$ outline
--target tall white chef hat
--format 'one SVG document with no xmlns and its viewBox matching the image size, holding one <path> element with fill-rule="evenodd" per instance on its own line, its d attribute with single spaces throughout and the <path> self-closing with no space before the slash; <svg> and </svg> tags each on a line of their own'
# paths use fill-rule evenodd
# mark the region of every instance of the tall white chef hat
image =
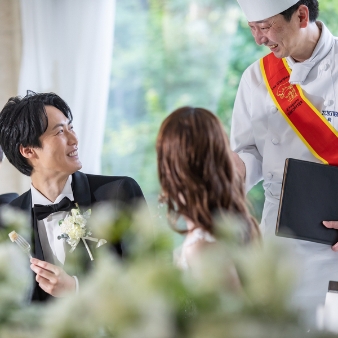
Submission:
<svg viewBox="0 0 338 338">
<path fill-rule="evenodd" d="M 298 2 L 300 0 L 237 0 L 247 19 L 250 22 L 263 20 L 278 14 L 289 8 Z"/>
</svg>

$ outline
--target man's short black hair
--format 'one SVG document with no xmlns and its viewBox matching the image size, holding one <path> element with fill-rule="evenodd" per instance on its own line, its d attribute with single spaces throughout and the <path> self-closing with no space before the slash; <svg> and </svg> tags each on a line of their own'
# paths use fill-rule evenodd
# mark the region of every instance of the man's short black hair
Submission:
<svg viewBox="0 0 338 338">
<path fill-rule="evenodd" d="M 54 93 L 36 93 L 29 90 L 24 98 L 19 96 L 10 98 L 0 113 L 0 145 L 9 161 L 12 164 L 23 174 L 30 176 L 33 169 L 25 157 L 20 154 L 20 144 L 24 147 L 32 147 L 41 148 L 40 136 L 45 132 L 48 126 L 48 118 L 45 110 L 45 106 L 53 106 L 58 109 L 71 121 L 73 119 L 71 111 L 67 103 Z"/>
<path fill-rule="evenodd" d="M 3 152 L 1 146 L 0 147 L 0 164 L 2 162 L 3 158 Z"/>
<path fill-rule="evenodd" d="M 284 16 L 284 19 L 288 22 L 290 22 L 291 18 L 294 13 L 299 7 L 300 5 L 304 5 L 308 7 L 309 11 L 309 18 L 310 22 L 315 22 L 318 17 L 319 13 L 319 5 L 318 0 L 301 0 L 297 2 L 297 3 L 286 10 L 280 13 L 280 14 Z"/>
</svg>

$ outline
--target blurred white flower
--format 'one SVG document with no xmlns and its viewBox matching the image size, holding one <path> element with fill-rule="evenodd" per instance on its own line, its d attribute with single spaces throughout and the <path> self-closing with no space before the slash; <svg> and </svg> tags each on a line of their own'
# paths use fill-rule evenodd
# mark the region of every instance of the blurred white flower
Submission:
<svg viewBox="0 0 338 338">
<path fill-rule="evenodd" d="M 88 210 L 83 214 L 80 213 L 80 209 L 78 208 L 71 210 L 71 214 L 67 216 L 64 220 L 58 221 L 62 232 L 62 236 L 58 236 L 58 240 L 64 238 L 68 244 L 72 247 L 72 250 L 74 250 L 81 239 L 82 238 L 91 235 L 91 231 L 86 228 L 87 222 L 91 214 L 91 209 Z"/>
</svg>

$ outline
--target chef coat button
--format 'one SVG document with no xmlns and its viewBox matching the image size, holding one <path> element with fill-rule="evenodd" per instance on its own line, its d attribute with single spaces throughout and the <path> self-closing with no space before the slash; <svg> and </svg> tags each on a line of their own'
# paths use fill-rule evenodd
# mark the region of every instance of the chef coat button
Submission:
<svg viewBox="0 0 338 338">
<path fill-rule="evenodd" d="M 270 110 L 271 114 L 275 114 L 277 111 L 277 107 L 275 106 L 271 106 Z"/>
<path fill-rule="evenodd" d="M 266 176 L 267 179 L 270 180 L 272 179 L 273 175 L 271 172 L 268 172 Z"/>
<path fill-rule="evenodd" d="M 325 100 L 324 103 L 325 106 L 331 106 L 333 104 L 333 100 Z"/>
<path fill-rule="evenodd" d="M 275 145 L 279 144 L 279 140 L 280 139 L 274 138 L 270 141 Z"/>
</svg>

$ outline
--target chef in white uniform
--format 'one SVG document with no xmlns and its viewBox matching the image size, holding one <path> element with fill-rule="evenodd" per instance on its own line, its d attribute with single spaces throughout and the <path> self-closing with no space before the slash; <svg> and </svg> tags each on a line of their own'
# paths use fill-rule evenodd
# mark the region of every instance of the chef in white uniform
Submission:
<svg viewBox="0 0 338 338">
<path fill-rule="evenodd" d="M 286 58 L 287 64 L 291 68 L 290 83 L 300 85 L 305 95 L 309 100 L 338 131 L 338 39 L 332 35 L 323 22 L 316 21 L 318 14 L 318 0 L 237 0 L 247 18 L 253 36 L 257 44 L 267 46 L 277 58 Z M 282 114 L 277 108 L 268 91 L 261 72 L 259 59 L 243 72 L 234 107 L 231 131 L 231 143 L 237 165 L 245 178 L 247 191 L 262 180 L 265 193 L 265 200 L 261 225 L 262 236 L 274 236 L 284 167 L 286 157 L 315 162 L 321 162 L 310 151 L 300 138 L 290 126 Z M 338 280 L 338 252 L 338 245 L 332 248 L 330 246 L 299 240 L 279 238 L 280 241 L 288 242 L 294 249 L 299 263 L 301 279 L 295 295 L 296 304 L 305 310 L 309 321 L 315 325 L 315 314 L 317 305 L 324 303 L 329 280 Z"/>
</svg>

